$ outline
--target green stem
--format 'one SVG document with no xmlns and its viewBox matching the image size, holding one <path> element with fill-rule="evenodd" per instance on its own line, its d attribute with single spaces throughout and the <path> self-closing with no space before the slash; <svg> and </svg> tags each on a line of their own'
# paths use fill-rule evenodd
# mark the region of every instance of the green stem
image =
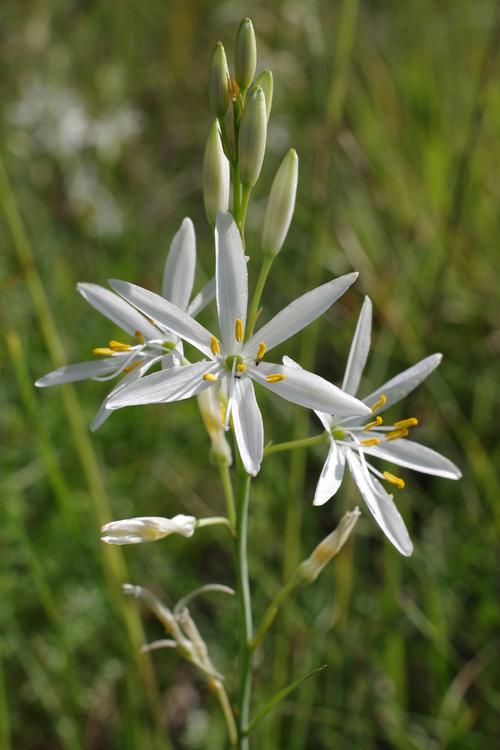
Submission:
<svg viewBox="0 0 500 750">
<path fill-rule="evenodd" d="M 229 522 L 234 529 L 236 526 L 236 515 L 234 493 L 229 468 L 226 464 L 223 466 L 219 466 L 219 471 L 223 487 L 226 504 L 227 514 Z"/>
<path fill-rule="evenodd" d="M 239 180 L 239 171 L 237 161 L 231 168 L 231 174 L 233 190 L 233 202 L 232 211 L 233 217 L 237 223 L 240 215 L 241 205 L 241 190 L 242 186 Z"/>
<path fill-rule="evenodd" d="M 329 438 L 326 432 L 320 435 L 306 438 L 299 439 L 281 443 L 272 444 L 265 448 L 264 455 L 267 456 L 279 452 L 317 445 L 327 443 Z"/>
<path fill-rule="evenodd" d="M 283 602 L 292 592 L 297 586 L 295 578 L 292 578 L 288 583 L 284 585 L 276 595 L 268 607 L 255 634 L 252 645 L 255 650 L 258 647 L 264 638 L 278 613 L 280 607 Z"/>
<path fill-rule="evenodd" d="M 258 315 L 260 302 L 270 269 L 274 260 L 274 256 L 267 254 L 264 257 L 257 281 L 250 307 L 248 317 L 246 329 L 246 339 L 250 338 L 253 333 L 255 325 Z"/>
<path fill-rule="evenodd" d="M 251 191 L 251 187 L 242 184 L 241 189 L 241 198 L 240 209 L 238 214 L 235 218 L 244 244 L 245 227 L 246 217 Z"/>
<path fill-rule="evenodd" d="M 240 679 L 238 699 L 238 750 L 249 750 L 249 740 L 246 733 L 249 722 L 252 679 L 253 633 L 252 611 L 248 569 L 247 543 L 248 527 L 248 514 L 251 484 L 251 476 L 245 474 L 240 483 L 237 506 L 237 537 L 235 541 L 235 546 L 237 569 L 237 589 L 240 620 L 239 624 L 240 644 Z"/>
</svg>

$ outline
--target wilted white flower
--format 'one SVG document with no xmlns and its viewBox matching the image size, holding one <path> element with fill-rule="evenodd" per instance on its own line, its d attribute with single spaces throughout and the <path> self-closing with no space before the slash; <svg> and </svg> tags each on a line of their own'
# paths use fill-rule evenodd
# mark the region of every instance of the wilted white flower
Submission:
<svg viewBox="0 0 500 750">
<path fill-rule="evenodd" d="M 204 361 L 153 374 L 121 390 L 109 399 L 108 406 L 114 408 L 147 403 L 164 403 L 189 398 L 214 385 L 226 385 L 228 396 L 225 423 L 227 429 L 232 416 L 237 443 L 246 471 L 254 476 L 258 473 L 263 455 L 263 430 L 262 417 L 256 401 L 252 380 L 292 402 L 310 408 L 346 415 L 371 413 L 367 406 L 317 375 L 293 367 L 263 362 L 265 353 L 292 336 L 321 315 L 347 290 L 357 277 L 355 273 L 345 275 L 307 293 L 285 308 L 245 342 L 248 290 L 247 267 L 240 235 L 231 215 L 227 213 L 218 215 L 215 234 L 216 252 L 216 294 L 221 341 L 179 307 L 140 287 L 123 281 L 110 281 L 112 288 L 146 315 L 158 321 L 181 338 L 193 345 L 207 357 Z"/>
<path fill-rule="evenodd" d="M 370 409 L 372 417 L 368 422 L 358 417 L 343 417 L 315 410 L 329 437 L 330 449 L 317 486 L 314 501 L 314 505 L 322 505 L 336 493 L 342 481 L 346 462 L 353 477 L 370 511 L 386 536 L 403 555 L 410 556 L 414 549 L 403 520 L 393 501 L 393 495 L 388 494 L 379 480 L 384 480 L 400 489 L 405 486 L 404 480 L 387 471 L 381 472 L 365 460 L 367 454 L 420 472 L 452 479 L 460 479 L 461 473 L 457 466 L 440 454 L 418 443 L 406 439 L 410 429 L 419 423 L 415 416 L 385 425 L 380 414 L 410 393 L 441 363 L 442 354 L 432 354 L 390 380 L 363 400 Z M 370 299 L 366 297 L 360 314 L 350 350 L 342 387 L 348 393 L 356 395 L 369 352 L 371 336 L 372 308 Z M 285 357 L 287 366 L 299 366 Z"/>
<path fill-rule="evenodd" d="M 35 381 L 37 387 L 46 387 L 88 379 L 107 381 L 124 375 L 103 401 L 92 424 L 92 430 L 98 429 L 111 414 L 108 405 L 109 399 L 123 388 L 137 381 L 159 362 L 164 369 L 179 364 L 182 358 L 182 343 L 174 333 L 160 323 L 152 321 L 116 294 L 96 284 L 80 283 L 77 288 L 86 301 L 134 339 L 132 344 L 111 340 L 106 347 L 96 347 L 93 352 L 97 359 L 60 368 Z M 162 289 L 164 297 L 192 315 L 198 314 L 215 295 L 215 284 L 210 281 L 189 305 L 194 278 L 196 258 L 196 245 L 194 229 L 191 220 L 186 218 L 172 241 L 164 269 Z"/>
<path fill-rule="evenodd" d="M 104 525 L 101 530 L 101 540 L 106 543 L 119 545 L 143 543 L 156 541 L 172 534 L 178 534 L 189 538 L 193 535 L 196 527 L 196 517 L 179 514 L 170 519 L 162 517 L 139 517 L 110 522 Z"/>
</svg>

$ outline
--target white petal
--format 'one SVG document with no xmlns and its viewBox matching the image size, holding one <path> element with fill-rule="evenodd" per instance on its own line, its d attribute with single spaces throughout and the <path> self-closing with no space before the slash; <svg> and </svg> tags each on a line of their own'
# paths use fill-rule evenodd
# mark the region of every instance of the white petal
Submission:
<svg viewBox="0 0 500 750">
<path fill-rule="evenodd" d="M 255 396 L 253 385 L 250 378 L 241 378 L 240 380 L 236 379 L 234 388 L 232 414 L 234 429 L 241 458 L 246 472 L 252 476 L 256 476 L 260 469 L 263 455 L 263 428 L 262 417 Z"/>
<path fill-rule="evenodd" d="M 355 395 L 358 389 L 360 380 L 366 363 L 369 352 L 371 340 L 372 314 L 372 304 L 370 299 L 366 296 L 360 313 L 351 346 L 342 385 L 342 389 L 350 394 Z"/>
<path fill-rule="evenodd" d="M 300 368 L 263 362 L 257 367 L 251 367 L 248 371 L 252 378 L 273 392 L 294 403 L 319 411 L 343 415 L 347 414 L 352 415 L 357 414 L 362 415 L 371 413 L 362 402 L 338 388 L 321 377 Z M 266 382 L 266 375 L 281 374 L 286 377 L 278 382 L 272 383 Z"/>
<path fill-rule="evenodd" d="M 215 297 L 216 290 L 215 277 L 214 277 L 208 282 L 207 282 L 193 299 L 187 309 L 187 313 L 192 317 L 196 317 Z"/>
<path fill-rule="evenodd" d="M 180 228 L 173 238 L 166 260 L 163 277 L 162 292 L 165 298 L 183 310 L 187 309 L 193 286 L 196 261 L 196 240 L 194 227 L 192 221 L 188 218 L 184 218 Z"/>
<path fill-rule="evenodd" d="M 216 292 L 219 323 L 222 339 L 226 351 L 232 352 L 236 346 L 235 331 L 235 324 L 237 319 L 242 320 L 244 326 L 246 322 L 248 289 L 247 266 L 240 234 L 231 214 L 222 212 L 217 215 L 215 234 L 216 262 Z"/>
<path fill-rule="evenodd" d="M 160 371 L 147 376 L 132 384 L 122 389 L 108 400 L 109 409 L 115 409 L 133 405 L 156 403 L 164 403 L 186 399 L 211 386 L 213 382 L 202 379 L 204 374 L 214 369 L 214 364 L 210 362 L 200 362 L 198 363 Z"/>
<path fill-rule="evenodd" d="M 347 457 L 348 464 L 353 477 L 369 509 L 383 532 L 402 555 L 409 556 L 413 553 L 413 546 L 403 520 L 392 498 L 374 477 L 367 478 L 367 472 L 363 468 L 359 459 L 352 450 L 347 450 Z"/>
<path fill-rule="evenodd" d="M 387 401 L 383 407 L 377 410 L 377 415 L 402 399 L 416 388 L 421 382 L 427 378 L 440 363 L 442 359 L 442 354 L 436 353 L 423 359 L 413 366 L 400 373 L 370 395 L 362 400 L 371 407 L 376 402 L 381 394 L 386 395 Z"/>
<path fill-rule="evenodd" d="M 210 348 L 211 336 L 210 332 L 194 320 L 185 312 L 160 296 L 131 283 L 117 280 L 110 280 L 111 287 L 119 294 L 140 310 L 185 340 L 191 343 L 204 354 L 212 358 L 212 354 Z"/>
<path fill-rule="evenodd" d="M 451 479 L 459 479 L 462 475 L 460 469 L 447 458 L 427 447 L 418 443 L 405 439 L 400 439 L 388 442 L 383 442 L 379 445 L 364 449 L 364 452 L 399 465 L 424 473 Z"/>
<path fill-rule="evenodd" d="M 123 330 L 127 332 L 133 337 L 137 331 L 143 334 L 145 339 L 154 339 L 159 337 L 160 333 L 157 328 L 153 325 L 140 313 L 131 305 L 116 294 L 98 285 L 89 283 L 78 283 L 77 289 L 87 302 Z"/>
<path fill-rule="evenodd" d="M 119 355 L 113 357 L 68 365 L 51 372 L 36 381 L 35 385 L 38 387 L 46 387 L 84 380 L 108 374 L 114 370 L 119 368 L 122 357 Z"/>
<path fill-rule="evenodd" d="M 291 337 L 315 320 L 322 314 L 353 284 L 357 277 L 358 273 L 350 273 L 329 282 L 310 291 L 297 299 L 280 312 L 251 337 L 245 346 L 245 353 L 252 357 L 256 352 L 260 343 L 265 342 L 268 351 Z"/>
<path fill-rule="evenodd" d="M 316 507 L 322 505 L 335 495 L 343 479 L 345 464 L 345 457 L 343 452 L 332 439 L 330 443 L 330 448 L 328 456 L 324 465 L 317 485 L 313 503 Z"/>
<path fill-rule="evenodd" d="M 326 432 L 330 434 L 333 426 L 333 419 L 331 415 L 327 413 L 319 411 L 315 411 L 315 413 L 321 422 Z M 291 358 L 285 355 L 282 359 L 284 365 L 291 367 L 295 367 L 300 369 L 304 369 L 300 365 Z"/>
</svg>

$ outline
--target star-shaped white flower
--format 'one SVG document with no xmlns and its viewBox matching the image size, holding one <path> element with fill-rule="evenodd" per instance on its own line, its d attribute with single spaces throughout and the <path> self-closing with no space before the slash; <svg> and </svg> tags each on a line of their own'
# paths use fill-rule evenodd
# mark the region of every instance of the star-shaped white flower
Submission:
<svg viewBox="0 0 500 750">
<path fill-rule="evenodd" d="M 393 378 L 362 400 L 371 409 L 372 419 L 333 416 L 321 410 L 315 410 L 329 437 L 330 449 L 316 489 L 314 504 L 321 505 L 328 501 L 337 491 L 342 481 L 346 462 L 353 477 L 370 511 L 386 536 L 403 555 L 411 555 L 413 546 L 403 520 L 393 501 L 393 496 L 387 493 L 379 478 L 400 488 L 404 488 L 404 481 L 388 472 L 380 472 L 367 461 L 365 455 L 373 456 L 416 471 L 452 479 L 460 479 L 461 471 L 448 459 L 423 445 L 406 439 L 410 429 L 418 424 L 418 420 L 413 417 L 385 425 L 380 414 L 412 392 L 441 362 L 442 354 L 432 354 Z M 371 338 L 372 306 L 370 299 L 366 297 L 360 314 L 350 350 L 342 387 L 348 393 L 356 395 L 369 352 Z M 298 367 L 291 359 L 285 358 L 287 365 Z"/>
<path fill-rule="evenodd" d="M 123 374 L 119 382 L 104 399 L 92 424 L 92 430 L 98 429 L 112 413 L 108 406 L 109 399 L 125 387 L 138 380 L 159 362 L 164 369 L 180 363 L 182 356 L 182 345 L 177 336 L 159 323 L 153 322 L 118 295 L 98 285 L 89 283 L 78 283 L 77 289 L 86 301 L 134 339 L 134 344 L 111 340 L 107 347 L 100 347 L 93 350 L 98 359 L 62 367 L 37 380 L 35 386 L 46 387 L 89 379 L 104 381 L 112 380 Z M 162 287 L 163 296 L 193 316 L 199 313 L 215 296 L 215 281 L 209 282 L 189 305 L 194 280 L 196 257 L 196 242 L 194 228 L 190 219 L 185 218 L 173 239 L 165 263 Z"/>
<path fill-rule="evenodd" d="M 189 398 L 214 385 L 227 387 L 228 399 L 225 423 L 228 428 L 231 415 L 240 453 L 246 471 L 254 476 L 259 472 L 263 454 L 263 430 L 262 417 L 254 395 L 253 381 L 294 403 L 313 409 L 344 415 L 365 415 L 370 413 L 369 408 L 353 397 L 315 374 L 284 365 L 262 362 L 265 353 L 292 336 L 320 316 L 344 293 L 357 277 L 355 273 L 345 275 L 307 293 L 286 307 L 245 342 L 245 335 L 248 295 L 247 267 L 240 235 L 230 213 L 220 213 L 217 219 L 215 236 L 216 256 L 216 294 L 220 340 L 180 308 L 157 295 L 132 284 L 116 280 L 110 281 L 112 288 L 145 314 L 157 321 L 197 348 L 207 360 L 152 374 L 121 390 L 107 402 L 110 408 L 149 403 L 163 403 Z"/>
</svg>

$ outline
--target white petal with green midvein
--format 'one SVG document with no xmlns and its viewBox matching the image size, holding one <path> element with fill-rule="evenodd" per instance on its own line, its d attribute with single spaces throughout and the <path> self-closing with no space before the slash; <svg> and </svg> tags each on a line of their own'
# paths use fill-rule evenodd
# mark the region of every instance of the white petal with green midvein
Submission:
<svg viewBox="0 0 500 750">
<path fill-rule="evenodd" d="M 321 473 L 316 489 L 313 503 L 316 507 L 322 505 L 335 495 L 343 480 L 345 465 L 345 454 L 337 445 L 335 441 L 331 438 L 329 452 Z"/>
<path fill-rule="evenodd" d="M 400 439 L 364 449 L 365 453 L 375 456 L 393 463 L 419 472 L 456 480 L 461 479 L 462 473 L 456 465 L 444 456 L 426 446 L 407 439 Z"/>
<path fill-rule="evenodd" d="M 180 228 L 172 240 L 165 264 L 162 285 L 162 291 L 164 298 L 173 303 L 183 310 L 187 308 L 191 296 L 194 280 L 196 261 L 196 240 L 194 227 L 191 219 L 186 217 L 183 221 Z"/>
<path fill-rule="evenodd" d="M 99 285 L 90 283 L 77 283 L 77 290 L 89 304 L 114 323 L 120 328 L 134 337 L 138 330 L 145 338 L 156 339 L 160 334 L 159 330 L 132 306 L 111 291 Z"/>
<path fill-rule="evenodd" d="M 121 354 L 120 355 L 103 359 L 73 364 L 62 367 L 44 376 L 36 381 L 35 385 L 38 387 L 47 387 L 66 383 L 75 382 L 108 374 L 119 367 Z"/>
<path fill-rule="evenodd" d="M 108 408 L 113 410 L 127 406 L 155 403 L 165 403 L 185 399 L 195 395 L 211 385 L 210 381 L 205 380 L 203 376 L 210 372 L 217 372 L 219 366 L 211 362 L 204 361 L 198 363 L 181 366 L 153 373 L 122 389 L 117 393 L 109 398 L 107 404 Z"/>
<path fill-rule="evenodd" d="M 366 296 L 360 313 L 352 342 L 350 349 L 342 385 L 342 389 L 348 393 L 355 395 L 357 392 L 363 371 L 366 363 L 370 348 L 371 338 L 372 314 L 372 304 L 370 299 Z"/>
<path fill-rule="evenodd" d="M 246 472 L 252 476 L 256 476 L 259 471 L 262 460 L 264 439 L 262 417 L 256 400 L 252 381 L 248 378 L 235 381 L 234 386 L 235 390 L 232 414 L 235 434 L 239 450 Z"/>
<path fill-rule="evenodd" d="M 438 352 L 421 360 L 416 364 L 400 373 L 364 399 L 362 400 L 371 407 L 383 393 L 387 400 L 382 407 L 377 410 L 377 414 L 381 413 L 413 391 L 420 383 L 427 378 L 440 363 L 443 355 Z"/>
<path fill-rule="evenodd" d="M 246 321 L 248 297 L 248 289 L 247 266 L 240 234 L 230 213 L 220 213 L 217 218 L 215 233 L 216 263 L 216 295 L 219 325 L 225 350 L 232 350 L 241 348 L 235 337 L 235 324 L 237 320 L 241 320 L 244 328 Z"/>
</svg>

